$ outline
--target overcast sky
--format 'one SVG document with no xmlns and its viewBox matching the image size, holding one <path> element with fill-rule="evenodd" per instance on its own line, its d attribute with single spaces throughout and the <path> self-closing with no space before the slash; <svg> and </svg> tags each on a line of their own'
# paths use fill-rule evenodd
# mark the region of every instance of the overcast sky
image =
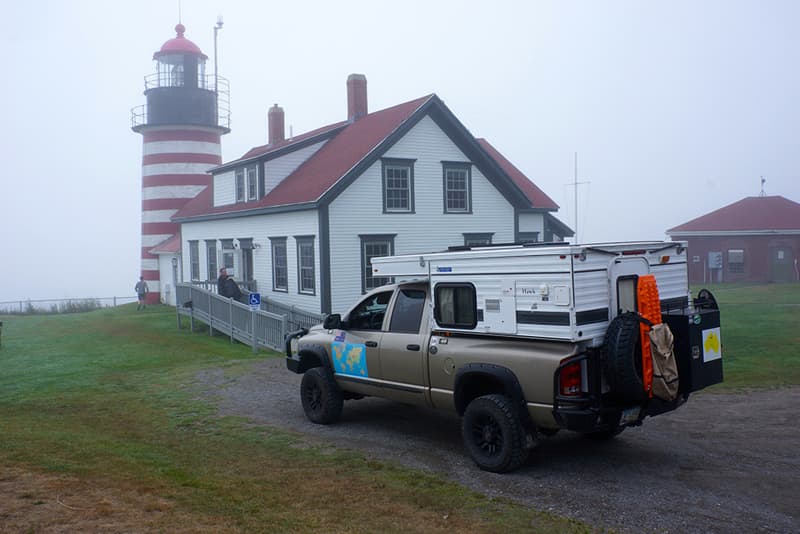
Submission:
<svg viewBox="0 0 800 534">
<path fill-rule="evenodd" d="M 266 110 L 275 102 L 283 107 L 294 135 L 346 118 L 346 77 L 353 72 L 367 75 L 370 112 L 435 92 L 476 137 L 485 137 L 562 207 L 557 216 L 574 229 L 573 154 L 578 154 L 579 202 L 578 234 L 581 242 L 666 238 L 665 230 L 745 197 L 758 195 L 763 174 L 767 193 L 800 201 L 800 32 L 800 2 L 792 1 L 468 1 L 317 1 L 271 2 L 224 0 L 182 0 L 182 19 L 188 37 L 209 56 L 208 72 L 213 72 L 213 27 L 219 13 L 225 18 L 219 37 L 219 72 L 231 82 L 232 132 L 222 140 L 223 161 L 235 159 L 252 147 L 266 143 Z M 130 108 L 144 103 L 143 77 L 156 71 L 151 55 L 175 34 L 179 2 L 166 0 L 105 1 L 45 0 L 37 2 L 4 1 L 4 23 L 0 38 L 3 60 L 0 198 L 0 228 L 3 252 L 0 264 L 0 299 L 129 296 L 139 273 L 142 139 L 130 129 Z"/>
</svg>

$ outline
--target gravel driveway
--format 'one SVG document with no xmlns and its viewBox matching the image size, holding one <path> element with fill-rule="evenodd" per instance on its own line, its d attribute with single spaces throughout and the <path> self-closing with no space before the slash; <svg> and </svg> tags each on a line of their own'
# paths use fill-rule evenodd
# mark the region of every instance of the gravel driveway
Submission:
<svg viewBox="0 0 800 534">
<path fill-rule="evenodd" d="M 647 420 L 642 427 L 629 429 L 612 441 L 598 443 L 567 431 L 541 440 L 523 467 L 513 473 L 501 475 L 481 471 L 470 461 L 460 441 L 460 419 L 453 415 L 373 398 L 346 402 L 341 422 L 330 426 L 315 425 L 306 420 L 299 399 L 300 376 L 287 371 L 283 359 L 258 361 L 246 375 L 228 378 L 221 369 L 203 371 L 197 378 L 204 397 L 218 403 L 220 414 L 243 416 L 254 422 L 302 433 L 307 440 L 361 451 L 371 457 L 432 472 L 484 494 L 507 499 L 622 532 L 765 532 L 800 533 L 800 426 L 797 415 L 800 404 L 800 387 L 727 394 L 696 394 L 678 411 Z"/>
</svg>

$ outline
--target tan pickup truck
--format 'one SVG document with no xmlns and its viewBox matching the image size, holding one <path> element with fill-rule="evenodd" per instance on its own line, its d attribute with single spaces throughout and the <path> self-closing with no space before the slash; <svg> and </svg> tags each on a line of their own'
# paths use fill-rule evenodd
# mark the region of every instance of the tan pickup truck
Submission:
<svg viewBox="0 0 800 534">
<path fill-rule="evenodd" d="M 481 469 L 502 473 L 520 467 L 537 440 L 565 428 L 597 438 L 609 438 L 648 417 L 676 409 L 688 399 L 689 393 L 722 380 L 721 358 L 704 356 L 702 343 L 719 338 L 719 312 L 712 296 L 705 292 L 689 303 L 684 292 L 683 303 L 674 310 L 664 309 L 663 319 L 675 335 L 674 354 L 680 379 L 673 399 L 658 398 L 647 391 L 643 380 L 640 315 L 623 307 L 607 322 L 601 340 L 582 339 L 576 340 L 492 332 L 480 328 L 490 311 L 479 279 L 455 281 L 435 277 L 387 285 L 369 292 L 344 315 L 330 314 L 321 325 L 286 336 L 287 368 L 302 375 L 301 400 L 306 416 L 315 423 L 328 424 L 338 421 L 345 400 L 374 396 L 452 411 L 462 416 L 462 438 L 467 451 Z M 555 321 L 554 316 L 541 315 L 543 321 Z M 630 282 L 630 276 L 620 278 L 620 285 Z M 533 316 L 517 314 L 521 321 Z"/>
</svg>

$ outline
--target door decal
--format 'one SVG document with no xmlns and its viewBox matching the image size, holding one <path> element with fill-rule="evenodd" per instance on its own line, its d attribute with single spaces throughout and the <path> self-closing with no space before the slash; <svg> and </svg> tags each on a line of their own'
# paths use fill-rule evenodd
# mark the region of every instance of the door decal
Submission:
<svg viewBox="0 0 800 534">
<path fill-rule="evenodd" d="M 331 343 L 335 372 L 339 374 L 363 377 L 368 377 L 367 363 L 366 358 L 366 348 L 365 344 L 361 344 L 337 342 Z"/>
</svg>

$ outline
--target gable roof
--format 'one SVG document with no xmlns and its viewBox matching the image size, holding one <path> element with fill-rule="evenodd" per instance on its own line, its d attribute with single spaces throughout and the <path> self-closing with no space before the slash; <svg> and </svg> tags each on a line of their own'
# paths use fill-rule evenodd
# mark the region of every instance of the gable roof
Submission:
<svg viewBox="0 0 800 534">
<path fill-rule="evenodd" d="M 748 197 L 668 230 L 667 234 L 671 235 L 689 232 L 693 233 L 714 232 L 751 232 L 800 230 L 800 204 L 780 196 L 766 196 L 762 197 Z"/>
<path fill-rule="evenodd" d="M 491 145 L 486 139 L 478 138 L 477 141 L 480 145 L 500 166 L 504 170 L 530 201 L 532 207 L 537 208 L 542 208 L 550 210 L 558 210 L 559 206 L 547 195 L 516 167 Z"/>
<path fill-rule="evenodd" d="M 436 95 L 432 94 L 408 102 L 365 115 L 357 120 L 332 124 L 275 145 L 265 145 L 251 149 L 243 157 L 211 170 L 212 174 L 228 170 L 249 160 L 277 156 L 326 139 L 326 143 L 261 199 L 248 202 L 213 206 L 212 187 L 206 188 L 173 216 L 176 221 L 200 218 L 218 218 L 259 214 L 268 211 L 308 209 L 332 200 L 386 150 L 425 115 L 430 115 L 458 146 L 484 173 L 507 199 L 517 208 L 557 210 L 558 206 L 485 140 L 476 140 Z"/>
</svg>

